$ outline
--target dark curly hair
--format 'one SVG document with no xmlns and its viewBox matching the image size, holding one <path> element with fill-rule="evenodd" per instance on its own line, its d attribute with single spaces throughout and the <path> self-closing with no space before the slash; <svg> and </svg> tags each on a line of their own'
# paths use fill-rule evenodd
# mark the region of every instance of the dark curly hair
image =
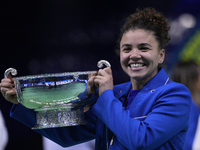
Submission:
<svg viewBox="0 0 200 150">
<path fill-rule="evenodd" d="M 119 44 L 123 35 L 123 34 L 132 29 L 142 29 L 150 31 L 153 31 L 157 41 L 158 41 L 160 50 L 161 49 L 164 49 L 167 45 L 170 39 L 169 35 L 168 37 L 168 32 L 170 28 L 168 24 L 168 20 L 159 12 L 157 11 L 153 8 L 147 7 L 142 10 L 138 9 L 136 9 L 136 13 L 133 14 L 128 17 L 126 22 L 125 23 L 121 28 L 119 37 L 117 41 L 117 51 L 116 51 L 119 55 Z"/>
</svg>

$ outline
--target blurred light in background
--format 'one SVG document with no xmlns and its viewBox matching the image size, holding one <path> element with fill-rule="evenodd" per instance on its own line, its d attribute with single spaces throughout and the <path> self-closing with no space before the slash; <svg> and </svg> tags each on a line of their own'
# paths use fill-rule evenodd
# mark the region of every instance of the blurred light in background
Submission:
<svg viewBox="0 0 200 150">
<path fill-rule="evenodd" d="M 181 14 L 179 18 L 180 25 L 184 27 L 185 28 L 194 28 L 196 24 L 196 19 L 193 15 L 189 14 Z"/>
<path fill-rule="evenodd" d="M 170 44 L 175 45 L 179 44 L 184 38 L 186 33 L 190 30 L 196 26 L 196 22 L 197 22 L 195 17 L 191 14 L 184 13 L 182 14 L 178 17 L 170 21 L 170 26 L 171 28 L 169 32 L 169 36 L 170 36 L 172 40 L 171 39 Z"/>
</svg>

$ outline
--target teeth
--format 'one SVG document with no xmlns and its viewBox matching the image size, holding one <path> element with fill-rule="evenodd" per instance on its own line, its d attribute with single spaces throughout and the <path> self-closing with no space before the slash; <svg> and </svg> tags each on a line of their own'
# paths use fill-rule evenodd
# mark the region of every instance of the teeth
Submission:
<svg viewBox="0 0 200 150">
<path fill-rule="evenodd" d="M 131 68 L 143 67 L 142 66 L 144 65 L 140 64 L 131 64 L 131 66 L 130 64 Z"/>
</svg>

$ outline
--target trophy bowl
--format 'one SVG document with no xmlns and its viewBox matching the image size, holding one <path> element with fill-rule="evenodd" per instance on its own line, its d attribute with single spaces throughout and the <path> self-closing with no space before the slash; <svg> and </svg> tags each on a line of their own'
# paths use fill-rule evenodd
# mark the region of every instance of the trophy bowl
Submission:
<svg viewBox="0 0 200 150">
<path fill-rule="evenodd" d="M 90 74 L 96 73 L 96 71 L 83 71 L 81 72 L 72 72 L 54 73 L 48 74 L 32 75 L 17 77 L 12 78 L 15 82 L 16 93 L 18 102 L 24 106 L 29 109 L 33 109 L 36 113 L 36 117 L 37 123 L 32 129 L 36 129 L 51 128 L 69 126 L 82 125 L 86 123 L 84 116 L 84 107 L 94 102 L 91 100 L 84 99 L 86 95 L 86 90 L 88 78 Z M 7 78 L 10 73 L 14 76 L 17 74 L 17 70 L 13 68 L 9 68 L 4 72 L 4 77 Z M 104 63 L 108 68 L 110 65 L 106 60 L 102 60 L 98 62 L 99 69 Z"/>
</svg>

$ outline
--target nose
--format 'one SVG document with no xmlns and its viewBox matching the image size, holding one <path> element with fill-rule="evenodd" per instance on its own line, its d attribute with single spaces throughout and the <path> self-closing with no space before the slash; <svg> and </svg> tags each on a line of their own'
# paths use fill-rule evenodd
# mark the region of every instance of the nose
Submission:
<svg viewBox="0 0 200 150">
<path fill-rule="evenodd" d="M 130 55 L 129 58 L 134 60 L 135 59 L 140 59 L 141 58 L 140 51 L 137 49 L 133 49 L 130 51 Z"/>
</svg>

